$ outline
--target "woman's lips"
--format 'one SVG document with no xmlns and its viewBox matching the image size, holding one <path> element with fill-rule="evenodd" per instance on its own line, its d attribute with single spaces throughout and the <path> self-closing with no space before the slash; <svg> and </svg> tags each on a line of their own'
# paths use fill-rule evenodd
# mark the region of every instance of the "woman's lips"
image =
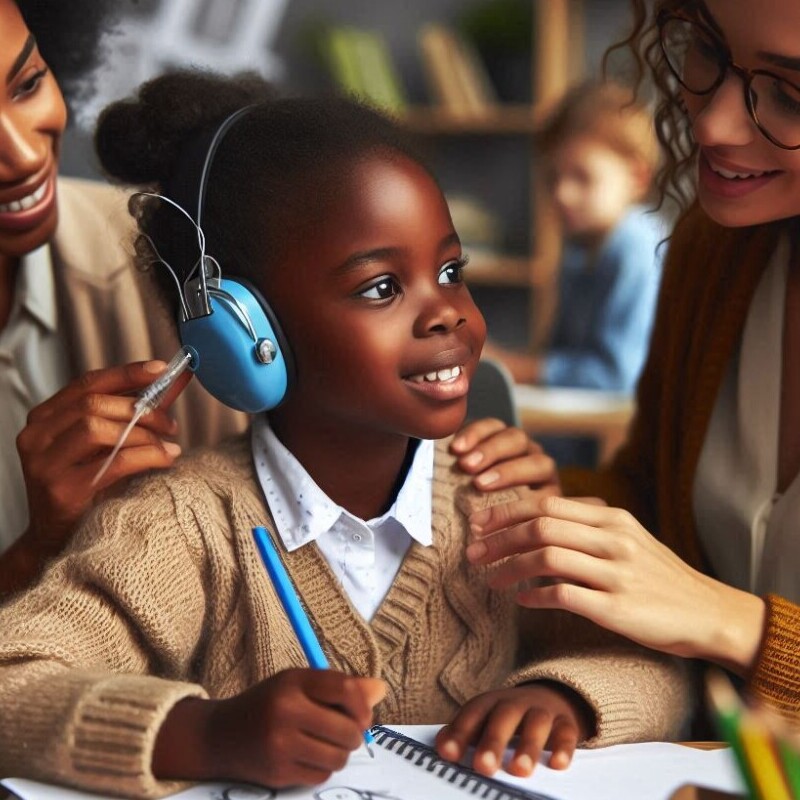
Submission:
<svg viewBox="0 0 800 800">
<path fill-rule="evenodd" d="M 50 175 L 34 190 L 28 194 L 15 200 L 0 204 L 0 228 L 9 231 L 24 231 L 35 228 L 47 219 L 53 210 L 56 201 L 54 176 Z"/>
<path fill-rule="evenodd" d="M 782 173 L 778 171 L 767 171 L 761 172 L 742 169 L 734 169 L 716 162 L 712 167 L 712 161 L 702 152 L 699 159 L 698 176 L 702 187 L 712 194 L 720 197 L 734 199 L 742 197 L 756 191 L 772 181 L 776 177 Z"/>
</svg>

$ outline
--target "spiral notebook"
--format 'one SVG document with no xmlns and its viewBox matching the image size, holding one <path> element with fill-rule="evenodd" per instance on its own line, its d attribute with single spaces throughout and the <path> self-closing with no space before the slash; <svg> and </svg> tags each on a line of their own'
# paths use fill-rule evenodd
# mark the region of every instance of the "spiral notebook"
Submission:
<svg viewBox="0 0 800 800">
<path fill-rule="evenodd" d="M 375 726 L 371 730 L 375 738 L 374 760 L 364 752 L 355 752 L 344 769 L 336 773 L 325 783 L 309 789 L 271 790 L 260 787 L 219 783 L 205 783 L 171 796 L 171 800 L 420 800 L 461 800 L 472 797 L 484 800 L 555 800 L 548 796 L 520 789 L 480 775 L 469 768 L 441 759 L 430 746 L 383 726 Z M 7 779 L 2 784 L 24 800 L 87 800 L 98 796 L 20 779 Z"/>
<path fill-rule="evenodd" d="M 375 759 L 370 759 L 363 748 L 353 753 L 346 767 L 322 785 L 308 789 L 272 791 L 259 787 L 222 783 L 203 783 L 174 795 L 170 800 L 455 800 L 467 798 L 490 798 L 496 800 L 666 800 L 681 786 L 693 784 L 734 793 L 744 791 L 735 762 L 728 749 L 705 750 L 658 742 L 619 745 L 593 750 L 578 750 L 569 770 L 549 770 L 541 763 L 529 779 L 516 778 L 500 770 L 492 780 L 476 774 L 468 768 L 440 760 L 431 747 L 439 725 L 400 726 L 400 730 L 379 726 L 372 729 L 376 738 Z M 32 781 L 11 778 L 0 782 L 0 798 L 4 786 L 24 800 L 96 800 L 99 796 Z M 674 795 L 675 800 L 695 800 L 728 795 L 698 793 L 692 789 Z"/>
</svg>

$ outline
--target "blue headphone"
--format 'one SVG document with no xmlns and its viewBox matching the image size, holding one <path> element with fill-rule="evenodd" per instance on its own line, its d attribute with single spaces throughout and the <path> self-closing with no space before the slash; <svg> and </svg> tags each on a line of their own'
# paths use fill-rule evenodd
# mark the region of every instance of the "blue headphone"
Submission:
<svg viewBox="0 0 800 800">
<path fill-rule="evenodd" d="M 205 389 L 216 398 L 232 408 L 250 413 L 273 409 L 283 400 L 292 380 L 293 362 L 290 350 L 276 318 L 269 305 L 257 289 L 246 281 L 238 278 L 223 278 L 221 267 L 214 257 L 205 253 L 205 244 L 202 229 L 202 215 L 209 173 L 215 154 L 225 135 L 235 123 L 256 106 L 248 106 L 238 110 L 225 119 L 216 131 L 207 150 L 199 182 L 197 212 L 194 224 L 197 229 L 201 253 L 198 263 L 181 285 L 181 311 L 178 323 L 180 340 L 192 356 L 191 368 Z M 184 212 L 174 201 L 160 197 Z"/>
</svg>

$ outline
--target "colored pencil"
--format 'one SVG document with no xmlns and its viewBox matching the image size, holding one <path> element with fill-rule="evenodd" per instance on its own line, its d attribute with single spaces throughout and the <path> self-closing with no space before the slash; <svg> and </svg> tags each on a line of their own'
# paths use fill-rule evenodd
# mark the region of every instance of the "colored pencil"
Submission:
<svg viewBox="0 0 800 800">
<path fill-rule="evenodd" d="M 318 639 L 302 606 L 294 586 L 267 531 L 262 527 L 254 527 L 252 531 L 258 551 L 310 666 L 317 669 L 329 669 L 329 663 L 322 649 Z M 375 741 L 369 730 L 364 730 L 365 745 L 370 756 L 374 758 L 374 754 L 370 746 Z"/>
</svg>

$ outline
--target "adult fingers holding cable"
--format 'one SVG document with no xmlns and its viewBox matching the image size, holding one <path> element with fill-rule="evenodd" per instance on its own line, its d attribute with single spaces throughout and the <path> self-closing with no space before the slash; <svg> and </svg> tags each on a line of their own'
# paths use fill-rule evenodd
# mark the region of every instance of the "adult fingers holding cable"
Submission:
<svg viewBox="0 0 800 800">
<path fill-rule="evenodd" d="M 82 514 L 90 507 L 98 493 L 125 477 L 154 468 L 169 466 L 180 453 L 180 447 L 171 440 L 178 428 L 163 405 L 142 416 L 130 432 L 121 452 L 102 480 L 94 484 L 92 480 L 104 460 L 133 418 L 136 395 L 164 371 L 166 365 L 159 361 L 148 361 L 89 372 L 73 381 L 55 395 L 31 411 L 26 426 L 16 439 L 28 497 L 30 521 L 26 536 L 51 553 L 59 549 Z M 189 375 L 178 378 L 180 382 L 170 394 L 170 402 L 189 379 Z"/>
</svg>

